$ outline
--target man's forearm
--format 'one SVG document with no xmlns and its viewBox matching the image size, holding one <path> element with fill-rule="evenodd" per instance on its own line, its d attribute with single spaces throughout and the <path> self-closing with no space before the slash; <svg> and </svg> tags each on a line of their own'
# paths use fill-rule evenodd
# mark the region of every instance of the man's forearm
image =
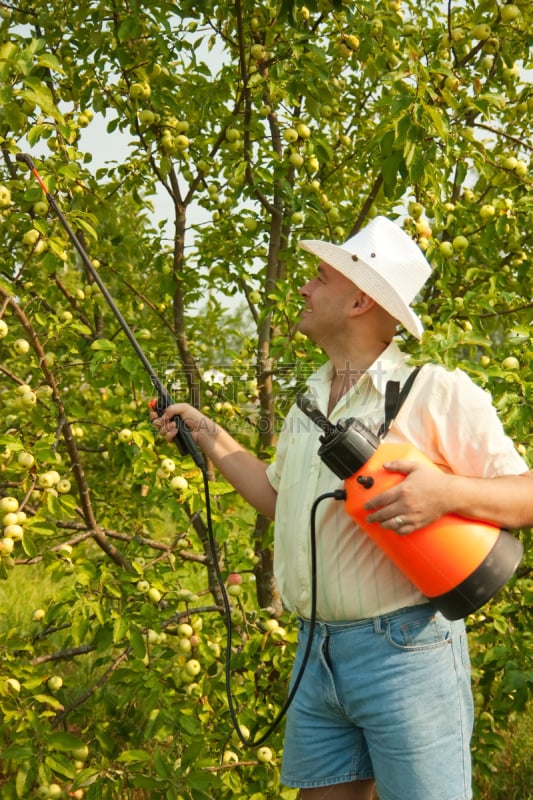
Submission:
<svg viewBox="0 0 533 800">
<path fill-rule="evenodd" d="M 533 526 L 533 474 L 526 473 L 518 476 L 504 476 L 487 479 L 465 478 L 454 476 L 450 484 L 451 491 L 450 496 L 450 511 L 464 517 L 489 521 L 503 528 L 514 529 Z"/>
<path fill-rule="evenodd" d="M 203 451 L 226 479 L 242 497 L 261 513 L 270 519 L 274 519 L 276 500 L 277 494 L 268 480 L 266 473 L 267 465 L 240 445 L 229 433 L 210 420 L 208 425 L 203 429 L 198 430 L 197 441 Z"/>
</svg>

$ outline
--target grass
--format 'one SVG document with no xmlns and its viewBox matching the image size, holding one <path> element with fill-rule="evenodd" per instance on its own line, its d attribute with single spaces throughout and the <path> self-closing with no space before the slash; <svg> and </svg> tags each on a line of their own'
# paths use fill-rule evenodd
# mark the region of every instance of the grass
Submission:
<svg viewBox="0 0 533 800">
<path fill-rule="evenodd" d="M 533 800 L 533 760 L 531 756 L 533 739 L 533 713 L 529 710 L 511 719 L 506 732 L 506 745 L 502 751 L 495 753 L 493 764 L 494 771 L 490 777 L 478 776 L 476 782 L 475 800 Z"/>
</svg>

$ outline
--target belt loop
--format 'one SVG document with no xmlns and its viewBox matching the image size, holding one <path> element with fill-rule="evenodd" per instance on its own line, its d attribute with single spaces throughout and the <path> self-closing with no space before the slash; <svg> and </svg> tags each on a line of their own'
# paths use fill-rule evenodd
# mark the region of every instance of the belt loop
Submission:
<svg viewBox="0 0 533 800">
<path fill-rule="evenodd" d="M 382 622 L 382 618 L 381 616 L 377 616 L 375 617 L 374 618 L 374 629 L 376 634 L 381 634 L 384 632 Z"/>
</svg>

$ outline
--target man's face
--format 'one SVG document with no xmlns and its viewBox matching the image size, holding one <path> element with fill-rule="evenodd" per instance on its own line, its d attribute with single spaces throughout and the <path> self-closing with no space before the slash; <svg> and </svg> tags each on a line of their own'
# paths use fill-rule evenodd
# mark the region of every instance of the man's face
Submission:
<svg viewBox="0 0 533 800">
<path fill-rule="evenodd" d="M 309 337 L 317 344 L 323 346 L 332 337 L 336 337 L 338 333 L 345 332 L 345 328 L 348 311 L 353 307 L 356 298 L 360 291 L 354 284 L 339 272 L 325 262 L 321 262 L 318 267 L 318 274 L 300 289 L 300 295 L 305 299 L 305 306 L 301 314 L 298 330 Z"/>
</svg>

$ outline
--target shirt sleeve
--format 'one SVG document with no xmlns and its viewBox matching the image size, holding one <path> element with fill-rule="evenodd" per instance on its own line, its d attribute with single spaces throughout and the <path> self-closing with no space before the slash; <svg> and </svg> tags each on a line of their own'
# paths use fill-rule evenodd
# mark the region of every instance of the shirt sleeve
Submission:
<svg viewBox="0 0 533 800">
<path fill-rule="evenodd" d="M 513 442 L 505 432 L 489 393 L 474 383 L 466 373 L 458 369 L 451 371 L 439 366 L 427 366 L 421 372 L 414 385 L 419 384 L 412 405 L 402 410 L 404 433 L 440 466 L 448 471 L 467 477 L 491 477 L 520 474 L 528 471 L 528 465 L 520 456 Z"/>
<path fill-rule="evenodd" d="M 294 413 L 294 408 L 290 408 L 281 430 L 277 445 L 275 458 L 268 466 L 266 472 L 266 476 L 274 490 L 278 493 L 287 450 L 290 438 L 289 433 L 291 423 L 291 419 Z"/>
</svg>

